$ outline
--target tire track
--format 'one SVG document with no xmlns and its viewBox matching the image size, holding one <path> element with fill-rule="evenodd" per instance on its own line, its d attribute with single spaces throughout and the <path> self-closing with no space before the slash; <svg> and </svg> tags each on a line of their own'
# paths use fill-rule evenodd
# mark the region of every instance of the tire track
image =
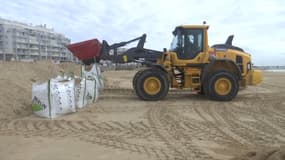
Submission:
<svg viewBox="0 0 285 160">
<path fill-rule="evenodd" d="M 134 90 L 130 88 L 125 88 L 114 87 L 110 88 L 104 88 L 103 93 L 102 91 L 102 96 L 117 95 L 123 96 L 136 95 L 135 91 Z M 194 93 L 190 90 L 186 90 L 176 89 L 173 89 L 169 90 L 168 94 L 173 95 L 178 95 L 189 94 Z"/>
<path fill-rule="evenodd" d="M 257 107 L 260 113 L 262 113 L 262 116 L 255 116 L 258 120 L 263 122 L 273 129 L 282 137 L 284 137 L 283 140 L 285 140 L 285 127 L 284 129 L 280 126 L 283 124 L 284 126 L 285 122 L 283 120 L 285 117 L 281 117 L 277 115 L 269 109 L 274 107 L 274 105 L 278 105 L 278 102 L 276 102 L 270 106 L 265 102 L 263 100 L 263 103 L 262 103 Z M 278 124 L 280 125 L 277 125 Z"/>
<path fill-rule="evenodd" d="M 123 112 L 127 113 L 134 112 L 144 111 L 145 109 L 145 107 L 137 106 L 118 106 L 114 107 L 110 106 L 106 106 L 102 107 L 97 107 L 93 110 L 91 110 L 91 113 L 125 113 Z"/>
<path fill-rule="evenodd" d="M 98 144 L 106 147 L 110 147 L 127 151 L 134 152 L 142 154 L 147 154 L 148 156 L 163 160 L 164 159 L 173 159 L 172 155 L 170 150 L 150 145 L 140 145 L 132 142 L 132 143 L 125 141 L 130 139 L 130 137 L 135 138 L 145 138 L 151 135 L 151 127 L 147 126 L 144 122 L 136 122 L 122 123 L 116 122 L 116 124 L 112 122 L 95 123 L 90 121 L 77 121 L 55 120 L 14 120 L 10 121 L 1 121 L 0 135 L 9 136 L 17 135 L 31 138 L 36 136 L 53 138 L 60 137 L 72 137 L 89 142 Z"/>
<path fill-rule="evenodd" d="M 95 137 L 93 134 L 87 133 L 86 132 L 85 136 L 80 137 L 80 140 L 87 142 L 104 146 L 116 149 L 118 149 L 135 153 L 149 155 L 147 156 L 152 157 L 161 160 L 169 159 L 173 159 L 171 155 L 167 154 L 170 151 L 159 147 L 155 147 L 150 145 L 142 145 L 134 143 L 130 143 L 125 140 L 120 138 L 121 137 L 108 135 L 102 134 L 97 134 Z"/>
<path fill-rule="evenodd" d="M 285 120 L 285 116 L 284 118 L 285 112 L 285 102 L 281 102 L 277 105 L 275 105 L 271 108 L 273 113 L 276 115 L 280 118 L 284 120 Z"/>
<path fill-rule="evenodd" d="M 225 106 L 224 108 L 225 108 L 228 114 L 227 116 L 232 118 L 228 118 L 230 122 L 236 125 L 237 127 L 237 129 L 241 130 L 241 132 L 251 140 L 251 143 L 253 143 L 261 145 L 268 144 L 273 144 L 278 143 L 281 141 L 276 137 L 272 135 L 274 134 L 267 133 L 264 131 L 269 131 L 265 129 L 263 124 L 255 119 L 255 122 L 251 123 L 249 122 L 245 123 L 240 121 L 240 119 L 238 119 L 236 115 L 248 115 L 252 116 L 253 113 L 246 111 L 238 109 L 238 106 L 235 106 L 230 108 Z M 233 114 L 234 112 L 235 114 L 235 115 Z"/>
<path fill-rule="evenodd" d="M 186 132 L 184 131 L 186 130 L 179 122 L 181 121 L 175 119 L 174 117 L 179 117 L 177 116 L 173 116 L 167 107 L 162 107 L 162 105 L 152 105 L 154 106 L 150 106 L 150 108 L 148 112 L 147 113 L 149 122 L 151 126 L 157 126 L 164 129 L 160 130 L 154 130 L 154 132 L 160 139 L 163 142 L 167 145 L 169 149 L 174 151 L 174 157 L 177 159 L 212 159 L 212 158 L 203 152 L 194 145 L 191 143 L 192 139 L 192 137 Z"/>
<path fill-rule="evenodd" d="M 140 137 L 149 137 L 151 132 L 150 127 L 146 126 L 143 122 L 135 122 L 125 123 L 115 122 L 117 123 L 109 122 L 95 123 L 91 121 L 77 121 L 55 120 L 22 120 L 18 119 L 20 120 L 2 121 L 1 122 L 0 135 L 3 134 L 10 133 L 11 135 L 21 133 L 25 134 L 25 133 L 29 134 L 32 133 L 36 134 L 38 131 L 39 133 L 46 132 L 51 132 L 55 130 L 60 130 L 63 132 L 60 134 L 66 134 L 67 137 L 70 132 L 82 132 L 87 131 L 106 132 L 119 134 L 124 137 L 131 137 L 135 138 Z"/>
<path fill-rule="evenodd" d="M 212 105 L 217 102 L 211 102 L 211 104 L 204 104 L 204 109 L 197 109 L 197 107 L 193 107 L 196 112 L 205 120 L 215 127 L 216 124 L 219 128 L 223 126 L 229 130 L 234 134 L 238 136 L 233 142 L 237 145 L 237 144 L 242 145 L 242 144 L 249 145 L 253 143 L 256 144 L 266 145 L 267 144 L 279 144 L 281 145 L 284 141 L 284 137 L 280 136 L 276 138 L 274 135 L 281 132 L 283 130 L 281 126 L 274 123 L 271 119 L 266 116 L 271 125 L 269 127 L 267 123 L 263 123 L 262 118 L 256 118 L 256 122 L 252 123 L 260 127 L 251 126 L 251 124 L 246 122 L 242 122 L 236 117 L 240 117 L 244 115 L 248 115 L 248 111 L 251 114 L 256 114 L 261 112 L 256 107 L 254 112 L 246 110 L 247 108 L 251 109 L 250 106 L 265 107 L 267 104 L 260 102 L 264 105 L 255 104 L 255 101 L 248 101 L 249 103 L 241 109 L 238 107 L 240 106 L 232 106 L 228 103 L 217 103 L 216 105 Z M 239 138 L 243 138 L 243 143 L 236 143 Z M 195 129 L 191 124 L 188 128 Z M 188 126 L 184 120 L 184 126 Z M 262 131 L 263 130 L 270 131 L 269 133 Z M 197 106 L 194 102 L 193 106 Z M 222 132 L 226 131 L 222 128 Z M 185 120 L 188 118 L 181 118 Z M 240 110 L 244 111 L 239 113 Z M 263 112 L 261 115 L 265 115 Z M 279 132 L 275 129 L 279 129 Z M 202 105 L 197 105 L 198 107 Z M 280 128 L 273 127 L 275 126 Z M 227 133 L 223 135 L 227 135 Z M 233 137 L 231 133 L 231 137 Z M 234 104 L 236 103 L 231 103 Z"/>
<path fill-rule="evenodd" d="M 185 155 L 185 150 L 183 153 L 180 148 L 181 146 L 176 143 L 175 142 L 175 141 L 167 132 L 168 129 L 160 130 L 157 129 L 157 127 L 162 128 L 164 128 L 163 127 L 160 122 L 160 114 L 161 106 L 150 106 L 148 111 L 147 114 L 147 118 L 151 127 L 155 128 L 154 129 L 153 131 L 155 135 L 157 135 L 160 140 L 165 143 L 168 148 L 168 149 L 173 151 L 172 156 L 173 154 L 175 158 L 180 159 L 188 159 L 186 158 L 189 156 Z"/>
<path fill-rule="evenodd" d="M 223 127 L 220 127 L 218 123 L 222 123 L 220 122 L 218 122 L 217 118 L 212 115 L 211 115 L 204 111 L 202 107 L 194 107 L 195 111 L 201 118 L 205 120 L 206 123 L 210 124 L 210 126 L 212 126 L 218 131 L 219 131 L 222 136 L 230 141 L 233 141 L 235 143 L 240 144 L 242 145 L 243 143 L 247 144 L 244 139 L 234 133 L 227 128 Z M 227 126 L 226 124 L 223 125 Z M 213 107 L 212 104 L 211 106 Z M 209 106 L 208 104 L 207 106 Z"/>
<path fill-rule="evenodd" d="M 209 127 L 209 123 L 199 123 L 195 124 L 195 120 L 193 123 L 193 120 L 180 114 L 175 110 L 171 110 L 171 113 L 172 117 L 179 117 L 179 119 L 176 119 L 175 122 L 180 124 L 177 126 L 186 126 L 181 128 L 177 130 L 180 131 L 180 132 L 182 139 L 180 140 L 184 142 L 184 146 L 190 150 L 192 150 L 195 156 L 195 159 L 214 159 L 210 156 L 214 152 L 211 147 L 210 151 L 211 149 L 212 151 L 208 155 L 203 151 L 199 148 L 199 149 L 194 145 L 193 141 L 196 142 L 208 142 L 213 142 L 222 145 L 229 144 L 230 147 L 233 143 L 233 141 L 229 141 L 231 140 L 225 138 L 224 135 L 215 128 L 211 126 L 212 127 Z M 212 156 L 216 156 L 218 155 L 222 157 L 227 156 L 227 155 L 220 153 L 214 153 L 216 154 Z M 185 127 L 185 130 L 181 129 Z M 205 150 L 209 150 L 209 147 L 208 149 Z M 199 124 L 198 126 L 196 125 Z"/>
<path fill-rule="evenodd" d="M 243 116 L 241 115 L 248 115 L 246 114 L 239 114 L 239 112 L 236 112 L 237 107 L 236 106 L 232 107 L 223 106 L 223 107 L 227 114 L 225 116 L 228 121 L 235 129 L 237 133 L 244 137 L 252 144 L 259 145 L 257 144 L 262 145 L 266 143 L 270 143 L 274 141 L 273 140 L 272 136 L 260 131 L 260 130 L 257 129 L 256 126 L 252 126 L 250 122 L 243 122 L 238 118 L 241 117 Z M 255 119 L 253 123 L 256 125 L 257 125 L 257 123 Z M 247 113 L 246 110 L 245 113 Z"/>
<path fill-rule="evenodd" d="M 284 123 L 281 118 L 274 118 L 274 114 L 273 116 L 271 111 L 270 113 L 270 108 L 274 107 L 275 105 L 279 103 L 280 99 L 282 99 L 279 94 L 274 95 L 275 94 L 257 94 L 253 97 L 243 97 L 243 104 L 234 102 L 230 105 L 222 104 L 224 105 L 220 108 L 224 108 L 226 114 L 221 114 L 221 116 L 234 126 L 235 126 L 237 133 L 246 138 L 250 142 L 259 144 L 263 144 L 270 143 L 272 144 L 284 142 L 284 136 L 279 136 L 275 137 L 276 133 L 280 135 L 280 132 L 283 133 Z M 254 121 L 250 121 L 246 120 L 246 122 L 241 121 L 241 117 L 248 117 Z M 266 109 L 263 112 L 262 109 Z"/>
<path fill-rule="evenodd" d="M 224 107 L 224 103 L 216 102 L 215 101 L 215 105 L 210 106 L 206 106 L 206 107 L 208 110 L 209 115 L 214 119 L 216 124 L 215 124 L 219 130 L 227 135 L 232 139 L 238 144 L 244 145 L 248 145 L 250 144 L 247 138 L 243 136 L 242 137 L 240 133 L 236 133 L 237 130 L 230 124 L 228 119 L 224 119 L 223 117 L 227 117 L 225 115 L 221 116 L 221 114 L 217 112 L 222 108 Z"/>
<path fill-rule="evenodd" d="M 272 84 L 264 82 L 262 82 L 263 85 L 277 88 L 285 88 L 284 85 L 280 85 Z"/>
<path fill-rule="evenodd" d="M 205 119 L 203 119 L 197 111 L 196 113 L 197 106 L 198 106 L 202 105 L 200 100 L 200 102 L 195 101 L 197 102 L 193 102 L 191 108 L 192 114 L 190 115 L 199 116 L 201 120 L 197 121 L 194 117 L 194 119 L 188 116 L 185 116 L 178 113 L 177 111 L 178 110 L 173 108 L 171 111 L 173 115 L 173 116 L 180 117 L 180 120 L 178 121 L 181 121 L 180 126 L 185 126 L 182 128 L 185 128 L 185 132 L 190 133 L 192 137 L 198 140 L 200 140 L 215 141 L 215 142 L 224 144 L 227 143 L 232 143 L 232 139 L 230 138 L 226 138 L 224 134 L 224 133 L 217 129 L 215 125 L 212 125 L 212 123 L 208 123 Z M 205 105 L 204 103 L 203 106 L 209 105 L 209 103 L 207 101 Z M 185 108 L 185 106 L 183 107 L 182 105 L 182 108 Z M 187 108 L 188 110 L 189 106 L 187 106 Z"/>
</svg>

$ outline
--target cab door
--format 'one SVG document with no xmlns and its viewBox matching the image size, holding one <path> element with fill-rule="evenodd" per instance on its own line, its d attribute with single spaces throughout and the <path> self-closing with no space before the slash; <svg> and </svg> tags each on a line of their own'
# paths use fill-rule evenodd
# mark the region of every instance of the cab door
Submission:
<svg viewBox="0 0 285 160">
<path fill-rule="evenodd" d="M 204 53 L 206 52 L 204 48 L 206 48 L 204 45 L 204 38 L 205 30 L 203 29 L 181 29 L 181 31 L 176 33 L 180 34 L 181 35 L 177 35 L 179 40 L 176 42 L 179 42 L 175 51 L 174 55 L 173 53 L 171 58 L 175 66 L 184 66 L 189 64 L 189 65 L 193 64 L 193 65 L 197 64 L 204 63 L 205 54 Z"/>
</svg>

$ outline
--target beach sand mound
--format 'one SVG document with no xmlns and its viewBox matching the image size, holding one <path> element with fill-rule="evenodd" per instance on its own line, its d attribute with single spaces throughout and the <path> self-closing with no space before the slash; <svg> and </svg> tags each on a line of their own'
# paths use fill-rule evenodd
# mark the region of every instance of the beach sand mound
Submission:
<svg viewBox="0 0 285 160">
<path fill-rule="evenodd" d="M 31 96 L 32 84 L 36 82 L 43 82 L 50 78 L 54 77 L 58 75 L 63 71 L 67 73 L 73 72 L 76 75 L 80 75 L 80 65 L 72 63 L 67 63 L 55 64 L 51 62 L 47 61 L 40 61 L 32 63 L 18 62 L 10 62 L 0 63 L 0 86 L 1 90 L 0 95 L 0 115 L 1 119 L 8 119 L 20 117 L 28 115 L 32 113 L 31 106 Z"/>
</svg>

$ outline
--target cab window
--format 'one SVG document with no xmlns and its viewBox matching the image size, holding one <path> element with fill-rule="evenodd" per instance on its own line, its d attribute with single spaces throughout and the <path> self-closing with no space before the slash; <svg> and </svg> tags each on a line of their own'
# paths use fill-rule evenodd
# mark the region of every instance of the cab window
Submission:
<svg viewBox="0 0 285 160">
<path fill-rule="evenodd" d="M 196 57 L 199 53 L 203 51 L 203 30 L 201 29 L 187 29 L 189 30 L 184 30 L 181 35 L 181 41 L 182 41 L 180 53 L 177 53 L 178 57 L 181 59 L 192 59 Z"/>
</svg>

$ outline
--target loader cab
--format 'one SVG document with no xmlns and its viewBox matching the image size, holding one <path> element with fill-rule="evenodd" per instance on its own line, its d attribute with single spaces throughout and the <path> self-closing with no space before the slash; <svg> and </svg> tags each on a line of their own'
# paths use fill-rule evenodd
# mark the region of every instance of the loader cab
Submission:
<svg viewBox="0 0 285 160">
<path fill-rule="evenodd" d="M 173 36 L 174 36 L 171 44 L 170 51 L 174 52 L 176 53 L 178 58 L 182 60 L 187 60 L 194 59 L 200 52 L 204 52 L 204 37 L 205 32 L 203 31 L 205 30 L 204 28 L 192 27 L 186 27 L 178 26 L 173 32 Z"/>
</svg>

